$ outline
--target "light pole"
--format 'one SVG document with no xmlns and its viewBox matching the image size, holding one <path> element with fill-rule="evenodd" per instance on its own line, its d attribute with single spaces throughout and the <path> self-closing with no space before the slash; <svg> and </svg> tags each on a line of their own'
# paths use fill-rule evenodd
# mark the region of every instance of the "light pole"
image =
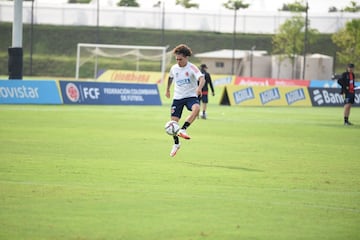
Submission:
<svg viewBox="0 0 360 240">
<path fill-rule="evenodd" d="M 234 17 L 233 32 L 233 36 L 232 57 L 232 75 L 234 75 L 235 68 L 234 64 L 235 66 L 235 53 L 236 37 L 236 29 L 237 13 L 237 9 L 238 8 L 234 7 Z"/>
<path fill-rule="evenodd" d="M 100 6 L 99 4 L 100 0 L 97 0 L 97 14 L 96 29 L 96 43 L 99 44 L 99 28 L 100 12 Z"/>
<path fill-rule="evenodd" d="M 250 64 L 250 77 L 254 76 L 253 75 L 253 52 L 256 48 L 256 45 L 254 45 L 254 47 L 253 45 L 251 49 Z"/>
<path fill-rule="evenodd" d="M 164 46 L 165 44 L 165 38 L 164 40 L 165 32 L 165 1 L 162 1 L 162 28 L 161 41 L 161 45 Z"/>
<path fill-rule="evenodd" d="M 164 46 L 165 42 L 164 38 L 165 34 L 165 1 L 158 1 L 157 3 L 152 6 L 160 9 L 161 17 L 161 45 Z"/>
<path fill-rule="evenodd" d="M 23 16 L 22 12 L 23 6 L 23 0 L 14 0 L 14 10 L 12 34 L 12 46 L 8 48 L 8 56 L 9 54 L 8 65 L 9 79 L 21 80 L 23 76 L 23 44 L 22 46 L 23 38 L 23 26 L 22 22 Z"/>
<path fill-rule="evenodd" d="M 237 14 L 237 10 L 243 8 L 243 9 L 248 8 L 249 4 L 244 4 L 242 1 L 244 0 L 228 0 L 228 2 L 223 4 L 226 8 L 235 10 L 234 11 L 234 22 L 233 37 L 232 62 L 232 75 L 234 75 L 235 71 L 235 54 L 236 36 L 236 30 Z"/>
<path fill-rule="evenodd" d="M 97 0 L 97 7 L 96 11 L 97 15 L 96 22 L 96 44 L 99 44 L 99 24 L 100 10 L 100 6 L 99 4 L 100 0 Z M 96 47 L 95 52 L 95 58 L 94 73 L 94 77 L 95 81 L 97 79 L 98 63 L 98 47 Z"/>
<path fill-rule="evenodd" d="M 31 7 L 31 19 L 30 36 L 30 67 L 29 65 L 30 71 L 30 76 L 32 76 L 33 54 L 33 33 L 34 17 L 34 0 L 32 0 Z"/>
</svg>

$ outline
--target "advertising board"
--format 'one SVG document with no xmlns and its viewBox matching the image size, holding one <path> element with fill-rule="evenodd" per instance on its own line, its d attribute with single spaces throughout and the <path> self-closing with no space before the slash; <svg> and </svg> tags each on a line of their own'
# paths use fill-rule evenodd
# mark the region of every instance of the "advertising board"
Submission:
<svg viewBox="0 0 360 240">
<path fill-rule="evenodd" d="M 231 85 L 224 88 L 222 97 L 221 98 L 220 104 L 224 105 L 245 106 L 311 106 L 311 103 L 307 88 L 305 87 L 279 87 L 251 86 L 235 86 Z"/>
<path fill-rule="evenodd" d="M 62 100 L 55 80 L 0 80 L 0 104 L 62 104 Z"/>
<path fill-rule="evenodd" d="M 331 106 L 343 106 L 344 104 L 344 96 L 340 93 L 340 89 L 336 88 L 309 88 L 309 92 L 312 104 L 312 106 L 316 107 Z M 352 105 L 356 107 L 360 105 L 360 92 L 358 89 L 355 93 L 355 103 Z"/>
<path fill-rule="evenodd" d="M 161 101 L 157 84 L 141 84 L 119 83 L 95 82 L 67 81 L 59 81 L 64 104 L 81 104 L 104 105 L 161 105 Z"/>
</svg>

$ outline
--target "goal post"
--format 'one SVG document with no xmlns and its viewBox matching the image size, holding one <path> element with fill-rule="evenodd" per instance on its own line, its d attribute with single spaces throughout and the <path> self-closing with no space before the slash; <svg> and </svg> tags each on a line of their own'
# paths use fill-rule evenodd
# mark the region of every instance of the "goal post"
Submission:
<svg viewBox="0 0 360 240">
<path fill-rule="evenodd" d="M 167 65 L 171 62 L 171 52 L 167 52 L 168 46 L 148 46 L 126 45 L 96 44 L 84 43 L 78 43 L 77 47 L 76 68 L 75 79 L 84 78 L 97 79 L 97 77 L 101 71 L 110 69 L 136 71 L 136 72 L 143 71 L 152 71 L 161 72 L 161 79 L 164 80 Z"/>
</svg>

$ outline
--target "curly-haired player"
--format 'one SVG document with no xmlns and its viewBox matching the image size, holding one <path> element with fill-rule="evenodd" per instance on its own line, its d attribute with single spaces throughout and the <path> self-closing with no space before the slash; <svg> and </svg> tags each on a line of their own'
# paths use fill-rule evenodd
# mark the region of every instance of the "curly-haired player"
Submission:
<svg viewBox="0 0 360 240">
<path fill-rule="evenodd" d="M 188 61 L 188 58 L 193 55 L 191 50 L 186 44 L 181 44 L 172 49 L 177 63 L 171 67 L 165 94 L 167 98 L 170 98 L 170 87 L 174 81 L 174 92 L 173 101 L 171 107 L 171 119 L 178 122 L 181 119 L 184 107 L 191 111 L 190 115 L 186 119 L 178 133 L 174 138 L 174 144 L 171 150 L 170 155 L 171 157 L 175 156 L 180 146 L 179 137 L 189 140 L 190 136 L 187 134 L 186 130 L 198 116 L 200 110 L 200 106 L 198 98 L 201 94 L 203 85 L 204 87 L 205 80 L 203 75 L 197 66 Z"/>
</svg>

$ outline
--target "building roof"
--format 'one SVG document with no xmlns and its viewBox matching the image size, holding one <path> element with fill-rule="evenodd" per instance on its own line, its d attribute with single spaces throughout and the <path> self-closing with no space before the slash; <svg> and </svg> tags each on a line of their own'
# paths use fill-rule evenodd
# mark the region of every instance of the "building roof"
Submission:
<svg viewBox="0 0 360 240">
<path fill-rule="evenodd" d="M 333 57 L 326 55 L 316 53 L 316 54 L 307 55 L 307 57 L 312 58 L 319 58 L 332 59 Z"/>
<path fill-rule="evenodd" d="M 208 58 L 227 59 L 232 59 L 233 55 L 233 50 L 231 49 L 221 49 L 221 50 L 206 52 L 193 55 L 198 58 Z M 247 57 L 251 52 L 251 50 L 236 50 L 234 51 L 235 55 L 235 59 L 241 59 Z M 263 56 L 267 54 L 267 51 L 257 50 L 253 50 L 252 52 L 254 56 Z"/>
</svg>

